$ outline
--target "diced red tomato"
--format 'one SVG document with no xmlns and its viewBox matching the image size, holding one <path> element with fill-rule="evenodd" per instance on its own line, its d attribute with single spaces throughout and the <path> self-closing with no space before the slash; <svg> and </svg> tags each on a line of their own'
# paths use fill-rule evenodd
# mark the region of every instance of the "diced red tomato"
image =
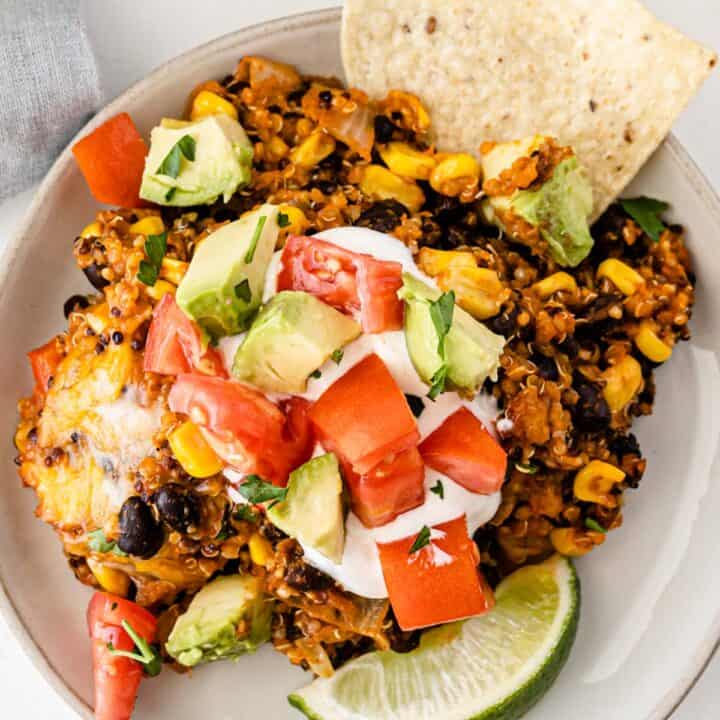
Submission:
<svg viewBox="0 0 720 720">
<path fill-rule="evenodd" d="M 284 403 L 282 409 L 271 402 L 262 394 L 245 385 L 220 378 L 197 375 L 179 375 L 167 399 L 171 411 L 185 414 L 202 429 L 207 440 L 222 459 L 234 468 L 246 474 L 256 474 L 278 485 L 285 485 L 290 471 L 311 457 L 314 441 L 308 417 L 309 403 L 301 398 L 293 398 Z"/>
<path fill-rule="evenodd" d="M 383 362 L 376 354 L 372 354 L 357 364 L 328 388 L 312 407 L 310 417 L 319 440 L 327 450 L 335 452 L 343 464 L 350 465 L 355 472 L 361 475 L 370 471 L 387 458 L 416 446 L 420 437 L 416 421 L 401 390 Z"/>
<path fill-rule="evenodd" d="M 100 202 L 127 208 L 134 208 L 147 205 L 138 197 L 148 148 L 129 115 L 125 113 L 120 113 L 104 123 L 73 146 L 72 151 L 94 198 Z"/>
<path fill-rule="evenodd" d="M 48 342 L 48 343 L 29 352 L 28 356 L 36 383 L 35 391 L 40 395 L 44 395 L 49 388 L 51 380 L 54 376 L 60 363 L 64 355 L 56 337 Z"/>
<path fill-rule="evenodd" d="M 350 465 L 343 466 L 343 475 L 350 492 L 352 509 L 366 527 L 375 527 L 383 525 L 393 520 L 400 514 L 419 506 L 423 503 L 425 494 L 424 480 L 425 472 L 424 464 L 417 448 L 412 448 L 385 460 L 367 473 L 360 475 L 353 471 Z"/>
<path fill-rule="evenodd" d="M 172 375 L 186 374 L 194 370 L 208 375 L 227 377 L 220 354 L 214 348 L 204 345 L 200 329 L 180 308 L 172 295 L 168 293 L 161 300 L 155 308 L 146 341 L 144 361 L 144 371 Z"/>
<path fill-rule="evenodd" d="M 367 334 L 400 329 L 403 323 L 403 305 L 396 295 L 402 284 L 402 266 L 398 263 L 378 260 L 369 255 L 353 252 L 317 238 L 298 236 L 290 236 L 287 241 L 282 256 L 282 265 L 277 284 L 278 290 L 301 290 L 314 295 L 335 308 L 358 319 Z"/>
<path fill-rule="evenodd" d="M 411 554 L 410 550 L 416 540 L 417 535 L 389 543 L 378 543 L 380 558 L 391 604 L 400 627 L 407 631 L 459 620 L 486 613 L 494 606 L 494 595 L 478 569 L 479 552 L 468 534 L 465 515 L 454 520 L 435 526 L 432 531 L 430 544 Z"/>
<path fill-rule="evenodd" d="M 95 691 L 95 716 L 97 720 L 130 720 L 133 711 L 138 690 L 143 674 L 142 666 L 133 659 L 116 656 L 110 652 L 110 647 L 125 651 L 133 651 L 135 646 L 133 641 L 121 625 L 123 620 L 127 621 L 138 634 L 150 643 L 155 641 L 157 622 L 150 613 L 136 604 L 118 596 L 96 592 L 88 607 L 87 619 L 92 645 Z"/>
<path fill-rule="evenodd" d="M 469 409 L 462 407 L 450 416 L 420 444 L 419 449 L 425 463 L 433 469 L 446 475 L 470 491 L 483 494 L 490 494 L 499 490 L 504 482 L 507 462 L 507 456 L 503 449 Z"/>
</svg>

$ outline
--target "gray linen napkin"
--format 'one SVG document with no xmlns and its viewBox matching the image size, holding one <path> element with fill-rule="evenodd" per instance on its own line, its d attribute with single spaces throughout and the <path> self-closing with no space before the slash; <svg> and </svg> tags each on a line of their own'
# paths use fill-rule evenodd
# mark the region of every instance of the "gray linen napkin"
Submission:
<svg viewBox="0 0 720 720">
<path fill-rule="evenodd" d="M 79 0 L 0 0 L 0 200 L 22 190 L 41 178 L 60 151 L 100 106 L 101 94 L 97 68 L 80 12 Z"/>
</svg>

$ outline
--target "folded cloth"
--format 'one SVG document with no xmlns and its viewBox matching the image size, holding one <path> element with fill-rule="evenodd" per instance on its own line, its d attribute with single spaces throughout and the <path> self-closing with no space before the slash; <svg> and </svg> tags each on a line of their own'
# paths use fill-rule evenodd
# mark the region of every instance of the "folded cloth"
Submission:
<svg viewBox="0 0 720 720">
<path fill-rule="evenodd" d="M 98 71 L 79 8 L 79 0 L 0 0 L 0 160 L 0 200 L 24 189 L 42 177 L 58 154 L 80 128 L 100 108 L 101 94 Z"/>
</svg>

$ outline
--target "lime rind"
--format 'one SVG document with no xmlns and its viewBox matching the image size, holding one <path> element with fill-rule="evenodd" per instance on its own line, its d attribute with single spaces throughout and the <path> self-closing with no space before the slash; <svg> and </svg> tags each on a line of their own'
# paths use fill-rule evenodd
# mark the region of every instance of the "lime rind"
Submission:
<svg viewBox="0 0 720 720">
<path fill-rule="evenodd" d="M 372 653 L 350 662 L 329 679 L 319 679 L 289 697 L 290 703 L 312 720 L 437 720 L 518 720 L 547 692 L 567 660 L 576 634 L 580 608 L 580 584 L 570 560 L 557 556 L 542 564 L 523 568 L 508 578 L 497 588 L 497 608 L 488 615 L 425 632 L 417 650 L 401 655 L 389 651 Z"/>
</svg>

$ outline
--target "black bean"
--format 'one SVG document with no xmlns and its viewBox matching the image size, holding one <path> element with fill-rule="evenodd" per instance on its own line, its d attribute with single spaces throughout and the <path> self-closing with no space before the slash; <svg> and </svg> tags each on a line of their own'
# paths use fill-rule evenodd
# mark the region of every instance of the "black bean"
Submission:
<svg viewBox="0 0 720 720">
<path fill-rule="evenodd" d="M 579 430 L 586 432 L 601 432 L 609 426 L 611 418 L 610 409 L 600 389 L 589 383 L 581 382 L 574 386 L 579 395 L 579 399 L 573 410 L 574 423 Z"/>
<path fill-rule="evenodd" d="M 312 186 L 313 185 L 323 193 L 327 195 L 333 194 L 337 189 L 337 184 L 331 181 L 327 180 L 323 180 L 319 179 L 312 182 Z"/>
<path fill-rule="evenodd" d="M 27 438 L 29 442 L 33 443 L 33 444 L 37 442 L 38 436 L 38 431 L 37 427 L 32 427 L 34 428 L 31 428 L 27 435 Z"/>
<path fill-rule="evenodd" d="M 121 316 L 122 312 L 121 308 L 115 306 L 110 309 L 110 312 L 111 316 L 116 318 Z"/>
<path fill-rule="evenodd" d="M 568 336 L 564 342 L 559 345 L 561 351 L 565 353 L 570 359 L 576 358 L 579 353 L 580 349 L 580 345 L 574 337 Z"/>
<path fill-rule="evenodd" d="M 117 544 L 122 551 L 141 558 L 148 558 L 154 556 L 160 549 L 164 541 L 164 534 L 160 525 L 156 520 L 149 506 L 138 496 L 132 496 L 125 501 L 119 513 L 119 522 L 120 534 Z"/>
<path fill-rule="evenodd" d="M 282 113 L 282 109 L 279 105 L 275 104 L 273 104 L 267 107 L 269 112 L 278 114 Z"/>
<path fill-rule="evenodd" d="M 513 309 L 512 311 L 503 313 L 487 320 L 486 325 L 494 332 L 507 338 L 510 338 L 516 331 L 515 322 L 517 314 L 517 310 Z"/>
<path fill-rule="evenodd" d="M 123 344 L 122 343 L 124 339 L 123 333 L 119 331 L 114 331 L 111 336 L 112 342 L 117 345 Z"/>
<path fill-rule="evenodd" d="M 372 206 L 363 212 L 355 223 L 355 225 L 375 230 L 379 232 L 388 233 L 395 229 L 401 223 L 403 215 L 409 215 L 408 210 L 400 203 L 394 200 L 383 200 L 373 204 Z"/>
<path fill-rule="evenodd" d="M 106 349 L 106 345 L 102 342 L 98 342 L 95 347 L 95 351 L 98 355 L 103 353 Z"/>
<path fill-rule="evenodd" d="M 631 433 L 627 434 L 619 434 L 614 436 L 609 442 L 608 446 L 611 452 L 612 452 L 620 458 L 626 455 L 632 455 L 641 456 L 641 452 L 639 444 L 635 435 Z"/>
<path fill-rule="evenodd" d="M 331 106 L 333 98 L 331 90 L 324 90 L 319 92 L 318 96 L 320 107 L 327 109 Z"/>
<path fill-rule="evenodd" d="M 278 542 L 288 537 L 284 532 L 267 521 L 260 528 L 260 533 L 268 540 L 272 543 Z"/>
<path fill-rule="evenodd" d="M 95 263 L 93 263 L 83 269 L 83 271 L 90 283 L 98 290 L 103 290 L 106 286 L 110 284 L 109 281 L 102 276 L 101 272 L 104 268 Z"/>
<path fill-rule="evenodd" d="M 197 495 L 177 484 L 169 484 L 160 488 L 154 495 L 154 502 L 161 518 L 165 522 L 173 529 L 185 533 L 190 526 L 197 526 L 200 521 L 200 509 Z"/>
<path fill-rule="evenodd" d="M 557 366 L 553 358 L 550 358 L 540 353 L 533 353 L 529 360 L 537 367 L 538 373 L 545 380 L 556 381 L 559 379 L 559 374 Z"/>
<path fill-rule="evenodd" d="M 67 319 L 71 313 L 79 309 L 81 310 L 87 308 L 90 304 L 86 296 L 80 295 L 73 295 L 64 302 L 63 309 L 64 317 Z"/>
<path fill-rule="evenodd" d="M 285 581 L 290 585 L 302 591 L 323 590 L 332 586 L 333 580 L 324 573 L 309 565 L 302 561 L 295 561 L 290 564 L 285 576 Z"/>
<path fill-rule="evenodd" d="M 375 133 L 375 138 L 378 143 L 386 143 L 391 141 L 394 133 L 397 128 L 385 115 L 379 115 L 375 117 L 374 123 Z"/>
</svg>

